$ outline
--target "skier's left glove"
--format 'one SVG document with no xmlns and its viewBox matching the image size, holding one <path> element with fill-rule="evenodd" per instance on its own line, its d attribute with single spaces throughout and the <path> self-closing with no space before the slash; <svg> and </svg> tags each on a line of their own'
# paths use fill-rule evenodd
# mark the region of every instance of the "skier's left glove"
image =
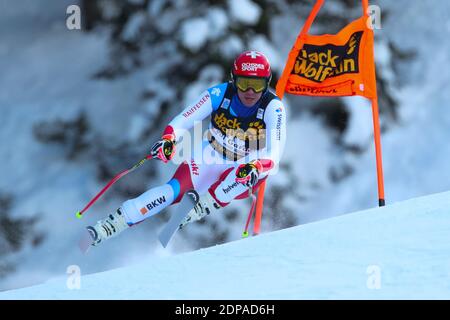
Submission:
<svg viewBox="0 0 450 320">
<path fill-rule="evenodd" d="M 172 134 L 167 134 L 163 135 L 161 140 L 158 141 L 152 146 L 150 154 L 151 154 L 153 158 L 156 158 L 166 163 L 172 159 L 175 154 L 175 136 Z"/>
<path fill-rule="evenodd" d="M 255 160 L 245 164 L 242 164 L 237 168 L 236 173 L 236 177 L 235 181 L 243 184 L 250 188 L 255 186 L 257 183 L 259 179 L 259 175 L 262 170 L 262 165 L 258 162 L 260 161 Z"/>
</svg>

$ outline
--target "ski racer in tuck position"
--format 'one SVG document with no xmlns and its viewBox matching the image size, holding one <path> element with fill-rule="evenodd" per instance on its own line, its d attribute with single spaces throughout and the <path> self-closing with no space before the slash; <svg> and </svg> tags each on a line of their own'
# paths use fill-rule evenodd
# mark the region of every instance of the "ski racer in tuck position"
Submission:
<svg viewBox="0 0 450 320">
<path fill-rule="evenodd" d="M 166 163 L 172 159 L 175 154 L 175 142 L 183 132 L 192 128 L 196 122 L 210 117 L 210 124 L 202 143 L 202 158 L 195 157 L 180 164 L 172 178 L 165 184 L 152 188 L 136 198 L 125 201 L 116 211 L 87 229 L 92 238 L 92 247 L 108 239 L 117 235 L 126 229 L 160 212 L 169 205 L 179 202 L 187 191 L 193 189 L 200 195 L 199 201 L 183 220 L 180 227 L 197 220 L 224 207 L 235 199 L 243 199 L 249 196 L 249 192 L 255 192 L 261 183 L 277 166 L 284 147 L 286 136 L 286 114 L 284 106 L 278 97 L 268 89 L 273 74 L 268 60 L 262 53 L 255 51 L 245 51 L 235 59 L 231 73 L 231 81 L 214 86 L 204 91 L 198 99 L 188 106 L 168 124 L 163 133 L 161 140 L 156 142 L 151 149 L 152 156 Z"/>
</svg>

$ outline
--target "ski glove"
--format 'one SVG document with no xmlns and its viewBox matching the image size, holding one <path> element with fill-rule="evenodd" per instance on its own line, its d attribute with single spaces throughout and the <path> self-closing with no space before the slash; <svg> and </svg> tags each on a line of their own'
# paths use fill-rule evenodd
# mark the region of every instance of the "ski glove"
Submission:
<svg viewBox="0 0 450 320">
<path fill-rule="evenodd" d="M 157 158 L 165 163 L 172 159 L 175 154 L 175 136 L 172 134 L 167 134 L 162 136 L 162 139 L 158 141 L 152 146 L 150 154 L 151 154 L 153 158 Z"/>
<path fill-rule="evenodd" d="M 257 183 L 259 178 L 259 174 L 261 170 L 261 164 L 256 160 L 257 161 L 252 161 L 246 164 L 242 164 L 237 168 L 236 173 L 236 177 L 235 181 L 239 183 L 241 183 L 247 186 L 248 187 L 254 187 Z"/>
</svg>

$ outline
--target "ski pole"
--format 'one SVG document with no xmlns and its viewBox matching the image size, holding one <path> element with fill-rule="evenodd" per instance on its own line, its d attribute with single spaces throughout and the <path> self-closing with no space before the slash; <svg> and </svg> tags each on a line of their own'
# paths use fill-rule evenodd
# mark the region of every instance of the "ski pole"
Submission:
<svg viewBox="0 0 450 320">
<path fill-rule="evenodd" d="M 248 216 L 244 232 L 243 231 L 242 237 L 244 238 L 248 237 L 248 229 L 250 222 L 251 218 L 253 215 L 257 200 L 255 195 L 252 192 L 252 188 L 249 188 L 249 195 L 252 199 L 252 203 L 250 211 L 248 215 Z"/>
<path fill-rule="evenodd" d="M 77 212 L 76 215 L 77 218 L 82 218 L 82 216 L 92 204 L 96 202 L 105 192 L 108 189 L 116 182 L 124 176 L 133 171 L 140 166 L 145 162 L 150 159 L 152 159 L 152 155 L 147 155 L 147 156 L 139 161 L 139 162 L 129 169 L 123 171 L 116 175 L 94 198 L 90 200 L 90 201 L 82 210 Z"/>
</svg>

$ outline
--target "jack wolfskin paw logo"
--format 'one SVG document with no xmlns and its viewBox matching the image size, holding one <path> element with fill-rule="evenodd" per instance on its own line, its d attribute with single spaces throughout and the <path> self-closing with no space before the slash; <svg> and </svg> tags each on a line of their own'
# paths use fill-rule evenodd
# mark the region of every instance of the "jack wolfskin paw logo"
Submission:
<svg viewBox="0 0 450 320">
<path fill-rule="evenodd" d="M 258 129 L 263 129 L 263 124 L 261 122 L 257 121 L 255 122 L 253 122 L 249 124 L 250 129 L 251 128 Z"/>
<path fill-rule="evenodd" d="M 356 48 L 357 44 L 358 44 L 358 40 L 355 35 L 351 35 L 353 36 L 351 37 L 349 42 L 349 46 L 347 50 L 347 54 L 349 54 L 349 55 L 353 53 Z"/>
</svg>

